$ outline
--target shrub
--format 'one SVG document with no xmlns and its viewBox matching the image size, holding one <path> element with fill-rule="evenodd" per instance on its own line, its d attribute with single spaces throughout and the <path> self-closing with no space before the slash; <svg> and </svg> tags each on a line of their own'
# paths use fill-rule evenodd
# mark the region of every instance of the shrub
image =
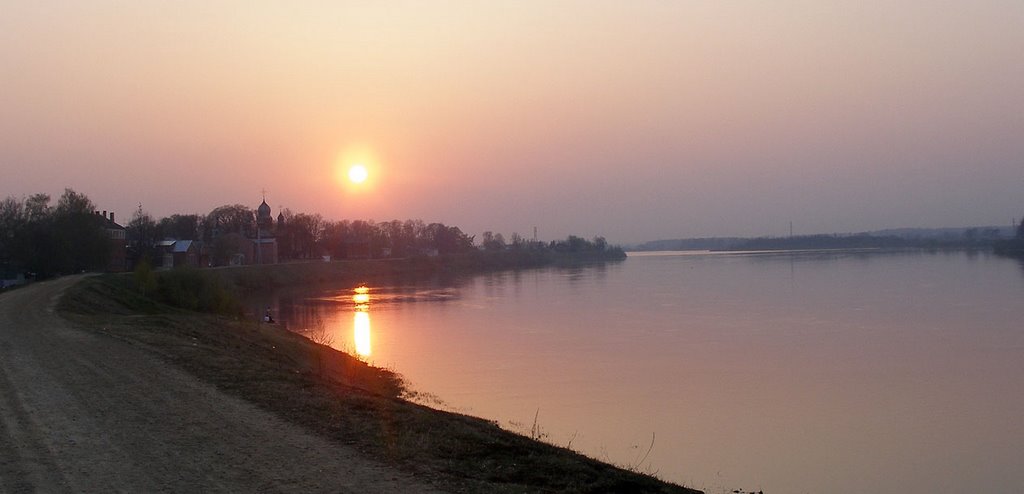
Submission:
<svg viewBox="0 0 1024 494">
<path fill-rule="evenodd" d="M 217 277 L 193 268 L 177 268 L 169 271 L 160 272 L 157 277 L 157 285 L 156 296 L 158 300 L 169 305 L 189 310 L 237 315 L 241 313 L 241 305 L 236 298 L 223 284 Z"/>
</svg>

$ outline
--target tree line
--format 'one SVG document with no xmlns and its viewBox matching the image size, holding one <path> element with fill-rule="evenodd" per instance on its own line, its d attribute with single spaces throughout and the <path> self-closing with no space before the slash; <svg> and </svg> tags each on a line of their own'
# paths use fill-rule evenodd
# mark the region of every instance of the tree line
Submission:
<svg viewBox="0 0 1024 494">
<path fill-rule="evenodd" d="M 247 205 L 235 204 L 216 207 L 207 214 L 174 214 L 157 220 L 140 206 L 124 227 L 124 252 L 130 267 L 144 261 L 157 265 L 163 254 L 160 242 L 167 239 L 196 241 L 206 245 L 211 265 L 227 264 L 228 256 L 239 247 L 232 244 L 264 234 L 272 235 L 277 240 L 279 260 L 318 259 L 326 254 L 338 259 L 357 256 L 375 258 L 390 257 L 442 256 L 481 252 L 554 253 L 584 256 L 610 254 L 614 258 L 625 257 L 621 249 L 609 246 L 602 236 L 590 240 L 575 236 L 549 242 L 527 240 L 515 232 L 506 239 L 501 233 L 485 232 L 478 247 L 475 237 L 455 226 L 414 220 L 377 222 L 370 220 L 326 220 L 319 214 L 297 213 L 285 208 L 269 224 L 259 225 L 256 212 Z M 20 199 L 9 197 L 0 202 L 0 279 L 11 278 L 20 273 L 43 278 L 75 272 L 105 270 L 111 258 L 112 240 L 107 230 L 114 223 L 98 212 L 89 197 L 67 188 L 53 205 L 48 194 L 36 194 Z"/>
<path fill-rule="evenodd" d="M 25 272 L 42 278 L 61 274 L 104 269 L 110 258 L 110 242 L 104 226 L 107 220 L 96 212 L 95 206 L 86 196 L 67 188 L 54 204 L 48 194 L 38 193 L 22 199 L 9 197 L 0 201 L 0 273 L 5 280 Z"/>
<path fill-rule="evenodd" d="M 432 251 L 442 254 L 454 254 L 474 249 L 474 237 L 466 234 L 456 227 L 438 223 L 425 223 L 420 220 L 393 221 L 378 223 L 373 221 L 353 220 L 329 221 L 319 214 L 297 213 L 285 208 L 265 229 L 264 234 L 272 235 L 277 240 L 279 260 L 315 259 L 328 255 L 338 258 L 348 257 L 354 246 L 358 246 L 369 257 L 404 257 Z M 210 246 L 214 264 L 225 264 L 225 255 L 235 247 L 231 244 L 241 237 L 256 238 L 259 227 L 255 212 L 244 204 L 222 205 L 205 214 L 176 214 L 157 220 L 141 209 L 137 210 L 127 226 L 131 256 L 154 259 L 158 252 L 158 242 L 164 239 L 191 240 L 202 241 Z"/>
<path fill-rule="evenodd" d="M 1024 257 L 1024 218 L 1022 218 L 1020 223 L 1019 223 L 1014 237 L 1010 239 L 998 241 L 994 246 L 995 253 L 1019 257 Z"/>
<path fill-rule="evenodd" d="M 358 248 L 365 257 L 409 257 L 419 255 L 450 255 L 477 251 L 475 236 L 464 233 L 459 227 L 414 220 L 376 222 L 372 220 L 326 220 L 319 214 L 295 213 L 286 207 L 266 230 L 277 239 L 280 260 L 316 259 L 324 255 L 340 258 L 352 257 L 352 249 Z M 205 215 L 193 214 L 175 214 L 156 221 L 140 208 L 127 226 L 128 237 L 138 244 L 130 246 L 140 258 L 153 253 L 157 242 L 162 239 L 199 240 L 209 243 L 217 264 L 222 264 L 224 259 L 217 259 L 217 253 L 230 251 L 226 234 L 237 233 L 249 238 L 255 237 L 258 228 L 256 215 L 252 209 L 242 204 L 219 206 Z M 528 241 L 515 232 L 506 241 L 502 233 L 483 232 L 480 248 L 486 251 L 519 250 L 549 250 L 561 253 L 605 252 L 611 248 L 602 236 L 590 240 L 575 236 L 549 242 Z"/>
<path fill-rule="evenodd" d="M 925 235 L 873 233 L 799 235 L 787 237 L 763 237 L 751 238 L 729 237 L 675 239 L 651 241 L 635 246 L 635 250 L 646 251 L 669 250 L 701 250 L 724 251 L 765 250 L 834 249 L 856 249 L 861 248 L 884 249 L 936 249 L 957 248 L 984 249 L 994 247 L 998 250 L 1001 245 L 1014 242 L 1005 240 L 1005 233 L 996 227 L 948 229 L 940 234 Z M 1017 238 L 1021 238 L 1022 230 L 1017 227 Z"/>
</svg>

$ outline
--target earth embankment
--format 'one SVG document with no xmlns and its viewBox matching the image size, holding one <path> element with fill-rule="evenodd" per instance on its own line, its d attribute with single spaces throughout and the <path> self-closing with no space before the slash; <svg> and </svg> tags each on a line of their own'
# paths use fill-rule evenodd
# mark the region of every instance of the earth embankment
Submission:
<svg viewBox="0 0 1024 494">
<path fill-rule="evenodd" d="M 0 491 L 5 492 L 390 492 L 431 492 L 435 489 L 405 473 L 368 459 L 353 449 L 325 439 L 201 381 L 127 341 L 75 327 L 55 314 L 55 305 L 62 292 L 80 279 L 69 277 L 0 294 Z"/>
</svg>

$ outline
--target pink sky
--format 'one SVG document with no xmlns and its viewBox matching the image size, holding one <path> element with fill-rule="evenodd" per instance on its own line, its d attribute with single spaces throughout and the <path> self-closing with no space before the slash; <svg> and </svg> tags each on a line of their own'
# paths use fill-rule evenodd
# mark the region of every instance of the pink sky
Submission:
<svg viewBox="0 0 1024 494">
<path fill-rule="evenodd" d="M 530 235 L 536 225 L 542 238 L 604 235 L 614 242 L 711 235 L 782 235 L 792 220 L 797 233 L 842 232 L 892 227 L 1005 225 L 1024 214 L 1024 28 L 1024 2 L 894 2 L 301 2 L 29 2 L 0 2 L 0 197 L 75 188 L 126 220 L 139 204 L 153 215 L 208 211 L 222 204 L 258 204 L 264 188 L 270 205 L 337 219 L 420 219 L 454 224 L 477 236 L 484 230 Z M 371 166 L 371 185 L 357 189 L 338 182 L 337 168 L 359 158 Z"/>
</svg>

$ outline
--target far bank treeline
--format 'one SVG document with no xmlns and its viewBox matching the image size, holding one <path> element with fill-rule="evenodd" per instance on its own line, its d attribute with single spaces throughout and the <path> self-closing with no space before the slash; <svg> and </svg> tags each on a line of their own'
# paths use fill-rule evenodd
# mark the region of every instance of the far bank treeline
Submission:
<svg viewBox="0 0 1024 494">
<path fill-rule="evenodd" d="M 1024 258 L 1024 219 L 1023 217 L 1017 228 L 1015 236 L 1011 239 L 999 240 L 995 242 L 994 247 L 995 252 L 1003 255 L 1007 255 Z"/>
<path fill-rule="evenodd" d="M 876 233 L 799 235 L 786 237 L 768 237 L 750 238 L 728 237 L 673 239 L 652 241 L 637 245 L 632 248 L 638 251 L 685 250 L 735 251 L 842 249 L 991 249 L 1000 254 L 1015 255 L 1024 255 L 1024 228 L 1019 224 L 1011 234 L 1007 228 L 975 228 L 924 230 L 920 232 L 913 230 L 900 234 Z"/>
<path fill-rule="evenodd" d="M 159 265 L 162 257 L 161 242 L 168 239 L 197 242 L 207 254 L 204 266 L 228 265 L 238 238 L 257 238 L 261 229 L 254 209 L 240 204 L 219 206 L 206 214 L 176 214 L 156 220 L 140 207 L 123 226 L 114 222 L 113 214 L 102 213 L 86 195 L 67 188 L 54 205 L 48 194 L 36 194 L 20 199 L 9 197 L 0 201 L 0 280 L 27 274 L 42 278 L 83 271 L 131 270 L 141 264 Z M 537 265 L 556 259 L 602 260 L 621 259 L 626 256 L 622 249 L 608 245 L 604 238 L 587 239 L 571 236 L 564 240 L 545 242 L 527 240 L 515 232 L 507 239 L 500 233 L 485 232 L 479 242 L 456 226 L 414 220 L 379 222 L 359 220 L 330 221 L 318 214 L 296 213 L 284 208 L 272 226 L 278 249 L 278 261 L 317 260 L 329 256 L 333 259 L 351 258 L 354 249 L 363 258 L 457 257 L 486 259 L 497 267 L 514 267 L 518 263 Z"/>
</svg>

